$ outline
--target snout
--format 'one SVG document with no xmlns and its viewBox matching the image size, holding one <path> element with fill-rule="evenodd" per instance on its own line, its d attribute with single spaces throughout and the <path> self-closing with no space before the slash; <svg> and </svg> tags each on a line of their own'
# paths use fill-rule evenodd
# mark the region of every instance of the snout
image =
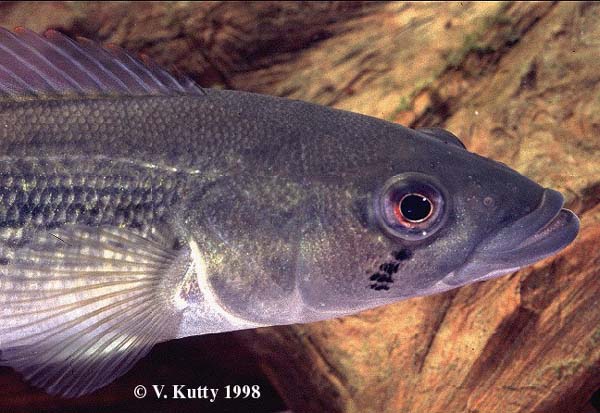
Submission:
<svg viewBox="0 0 600 413">
<path fill-rule="evenodd" d="M 579 220 L 573 212 L 563 208 L 564 198 L 559 192 L 551 189 L 545 189 L 538 207 L 528 214 L 496 232 L 486 239 L 474 250 L 464 266 L 447 277 L 444 281 L 449 284 L 458 285 L 472 281 L 487 279 L 509 273 L 554 254 L 568 246 L 577 236 L 579 229 Z"/>
<path fill-rule="evenodd" d="M 521 250 L 528 245 L 534 244 L 545 239 L 552 238 L 557 248 L 553 251 L 549 251 L 549 255 L 571 243 L 577 234 L 579 225 L 577 217 L 570 211 L 562 208 L 564 201 L 563 196 L 557 191 L 550 189 L 545 189 L 539 204 L 532 212 L 504 227 L 480 244 L 476 252 L 481 255 L 501 255 L 504 259 L 506 254 Z"/>
</svg>

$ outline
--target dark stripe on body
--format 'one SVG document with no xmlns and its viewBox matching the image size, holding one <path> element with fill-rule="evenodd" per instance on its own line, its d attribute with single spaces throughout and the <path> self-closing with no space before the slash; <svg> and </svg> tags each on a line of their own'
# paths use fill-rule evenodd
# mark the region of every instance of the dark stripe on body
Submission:
<svg viewBox="0 0 600 413">
<path fill-rule="evenodd" d="M 164 217 L 174 205 L 181 201 L 184 195 L 187 178 L 186 174 L 119 161 L 91 159 L 87 160 L 66 160 L 22 159 L 0 161 L 0 229 L 23 229 L 23 234 L 17 234 L 13 231 L 2 237 L 5 242 L 18 243 L 32 231 L 41 229 L 51 229 L 66 224 L 123 226 L 142 229 Z"/>
</svg>

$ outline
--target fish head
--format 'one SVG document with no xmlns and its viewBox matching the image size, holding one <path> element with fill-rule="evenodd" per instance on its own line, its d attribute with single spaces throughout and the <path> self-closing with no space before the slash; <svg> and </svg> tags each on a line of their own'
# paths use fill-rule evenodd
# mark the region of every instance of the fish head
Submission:
<svg viewBox="0 0 600 413">
<path fill-rule="evenodd" d="M 575 214 L 563 207 L 563 197 L 559 192 L 545 188 L 503 164 L 467 151 L 458 139 L 445 131 L 435 131 L 436 137 L 426 132 L 415 133 L 397 140 L 390 136 L 385 156 L 380 156 L 359 171 L 338 177 L 319 204 L 320 208 L 306 221 L 314 223 L 302 239 L 297 274 L 299 288 L 304 300 L 311 308 L 325 312 L 351 313 L 406 298 L 428 295 L 509 273 L 555 253 L 570 244 L 578 233 L 579 222 Z"/>
</svg>

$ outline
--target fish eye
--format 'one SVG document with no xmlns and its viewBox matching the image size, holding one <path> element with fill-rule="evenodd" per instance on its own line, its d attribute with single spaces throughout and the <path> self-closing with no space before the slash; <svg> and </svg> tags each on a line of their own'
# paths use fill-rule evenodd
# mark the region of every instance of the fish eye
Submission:
<svg viewBox="0 0 600 413">
<path fill-rule="evenodd" d="M 392 236 L 406 240 L 422 240 L 434 234 L 442 225 L 445 220 L 446 207 L 445 202 L 446 197 L 439 184 L 430 177 L 419 173 L 411 173 L 396 176 L 388 180 L 376 197 L 376 214 L 381 226 Z"/>
<path fill-rule="evenodd" d="M 423 222 L 430 218 L 433 212 L 434 208 L 431 201 L 425 195 L 417 193 L 408 193 L 403 196 L 401 200 L 394 205 L 394 212 L 397 220 L 407 226 L 409 226 Z"/>
</svg>

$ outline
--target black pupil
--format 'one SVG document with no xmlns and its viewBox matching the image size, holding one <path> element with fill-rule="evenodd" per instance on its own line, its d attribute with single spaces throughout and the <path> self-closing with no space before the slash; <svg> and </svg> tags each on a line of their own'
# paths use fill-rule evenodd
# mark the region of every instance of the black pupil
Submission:
<svg viewBox="0 0 600 413">
<path fill-rule="evenodd" d="M 411 194 L 404 197 L 401 201 L 400 210 L 404 218 L 410 221 L 420 221 L 428 217 L 431 212 L 432 205 L 428 199 L 421 195 L 417 194 Z"/>
</svg>

